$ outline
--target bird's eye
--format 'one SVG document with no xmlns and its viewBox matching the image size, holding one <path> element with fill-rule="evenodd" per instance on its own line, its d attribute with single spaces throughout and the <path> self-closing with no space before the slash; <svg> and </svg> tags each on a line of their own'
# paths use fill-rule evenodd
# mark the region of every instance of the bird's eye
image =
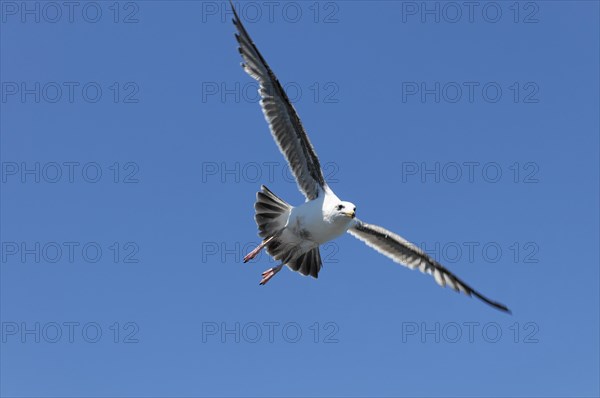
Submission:
<svg viewBox="0 0 600 398">
<path fill-rule="evenodd" d="M 337 206 L 337 210 L 342 210 L 344 207 L 344 205 L 341 205 L 341 204 Z"/>
</svg>

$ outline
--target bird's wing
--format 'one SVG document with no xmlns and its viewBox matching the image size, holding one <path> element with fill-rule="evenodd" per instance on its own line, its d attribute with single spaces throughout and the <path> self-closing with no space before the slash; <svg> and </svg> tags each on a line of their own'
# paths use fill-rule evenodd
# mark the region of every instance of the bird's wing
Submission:
<svg viewBox="0 0 600 398">
<path fill-rule="evenodd" d="M 469 286 L 432 258 L 415 245 L 396 234 L 378 226 L 365 223 L 357 219 L 355 223 L 348 231 L 352 235 L 361 240 L 371 247 L 395 261 L 412 269 L 419 269 L 421 272 L 433 275 L 437 283 L 443 287 L 447 285 L 459 293 L 459 291 L 469 296 L 473 295 L 488 304 L 500 310 L 510 313 L 510 311 L 505 305 L 491 300 L 481 294 Z"/>
<path fill-rule="evenodd" d="M 326 186 L 318 158 L 303 127 L 299 117 L 278 80 L 248 34 L 232 4 L 234 16 L 233 22 L 239 33 L 235 35 L 239 45 L 239 51 L 244 61 L 242 65 L 245 71 L 252 77 L 259 82 L 260 87 L 259 92 L 261 96 L 261 106 L 273 136 L 281 151 L 286 158 L 298 184 L 299 188 L 309 200 L 315 199 Z"/>
</svg>

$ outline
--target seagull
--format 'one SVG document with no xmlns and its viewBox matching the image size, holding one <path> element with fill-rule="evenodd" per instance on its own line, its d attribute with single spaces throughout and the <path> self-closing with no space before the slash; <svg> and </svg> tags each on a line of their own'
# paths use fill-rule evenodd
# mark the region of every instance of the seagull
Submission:
<svg viewBox="0 0 600 398">
<path fill-rule="evenodd" d="M 306 196 L 306 201 L 298 206 L 292 206 L 263 185 L 258 193 L 255 205 L 255 218 L 262 242 L 243 258 L 245 263 L 254 258 L 264 249 L 280 264 L 263 272 L 260 285 L 267 284 L 286 264 L 291 270 L 317 278 L 322 265 L 319 246 L 347 232 L 397 263 L 433 276 L 436 282 L 442 287 L 447 286 L 468 296 L 474 296 L 498 310 L 511 313 L 507 306 L 486 297 L 468 285 L 418 247 L 398 235 L 379 226 L 366 223 L 356 218 L 356 206 L 350 202 L 340 200 L 324 180 L 319 160 L 296 111 L 279 81 L 259 51 L 243 25 L 232 3 L 233 23 L 237 30 L 235 35 L 243 61 L 242 66 L 245 72 L 259 83 L 260 104 L 272 135 L 280 150 L 286 159 L 295 178 L 299 189 Z"/>
</svg>

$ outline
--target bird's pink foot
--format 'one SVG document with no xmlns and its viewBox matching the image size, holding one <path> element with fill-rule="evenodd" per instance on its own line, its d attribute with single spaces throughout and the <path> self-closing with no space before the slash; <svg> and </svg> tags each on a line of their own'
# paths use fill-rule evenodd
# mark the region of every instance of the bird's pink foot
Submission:
<svg viewBox="0 0 600 398">
<path fill-rule="evenodd" d="M 262 242 L 254 249 L 250 252 L 244 257 L 243 262 L 245 263 L 256 257 L 260 252 L 273 238 L 273 236 L 272 236 Z"/>
<path fill-rule="evenodd" d="M 271 268 L 267 270 L 262 273 L 262 280 L 260 281 L 260 285 L 264 285 L 280 271 L 283 265 L 284 264 L 279 265 L 279 266 Z"/>
</svg>

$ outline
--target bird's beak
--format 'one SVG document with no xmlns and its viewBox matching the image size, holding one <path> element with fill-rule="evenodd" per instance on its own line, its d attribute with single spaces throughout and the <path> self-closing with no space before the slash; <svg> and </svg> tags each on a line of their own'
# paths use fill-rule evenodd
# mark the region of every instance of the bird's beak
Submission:
<svg viewBox="0 0 600 398">
<path fill-rule="evenodd" d="M 351 218 L 355 218 L 355 211 L 350 211 L 352 212 L 345 212 L 344 214 Z"/>
</svg>

